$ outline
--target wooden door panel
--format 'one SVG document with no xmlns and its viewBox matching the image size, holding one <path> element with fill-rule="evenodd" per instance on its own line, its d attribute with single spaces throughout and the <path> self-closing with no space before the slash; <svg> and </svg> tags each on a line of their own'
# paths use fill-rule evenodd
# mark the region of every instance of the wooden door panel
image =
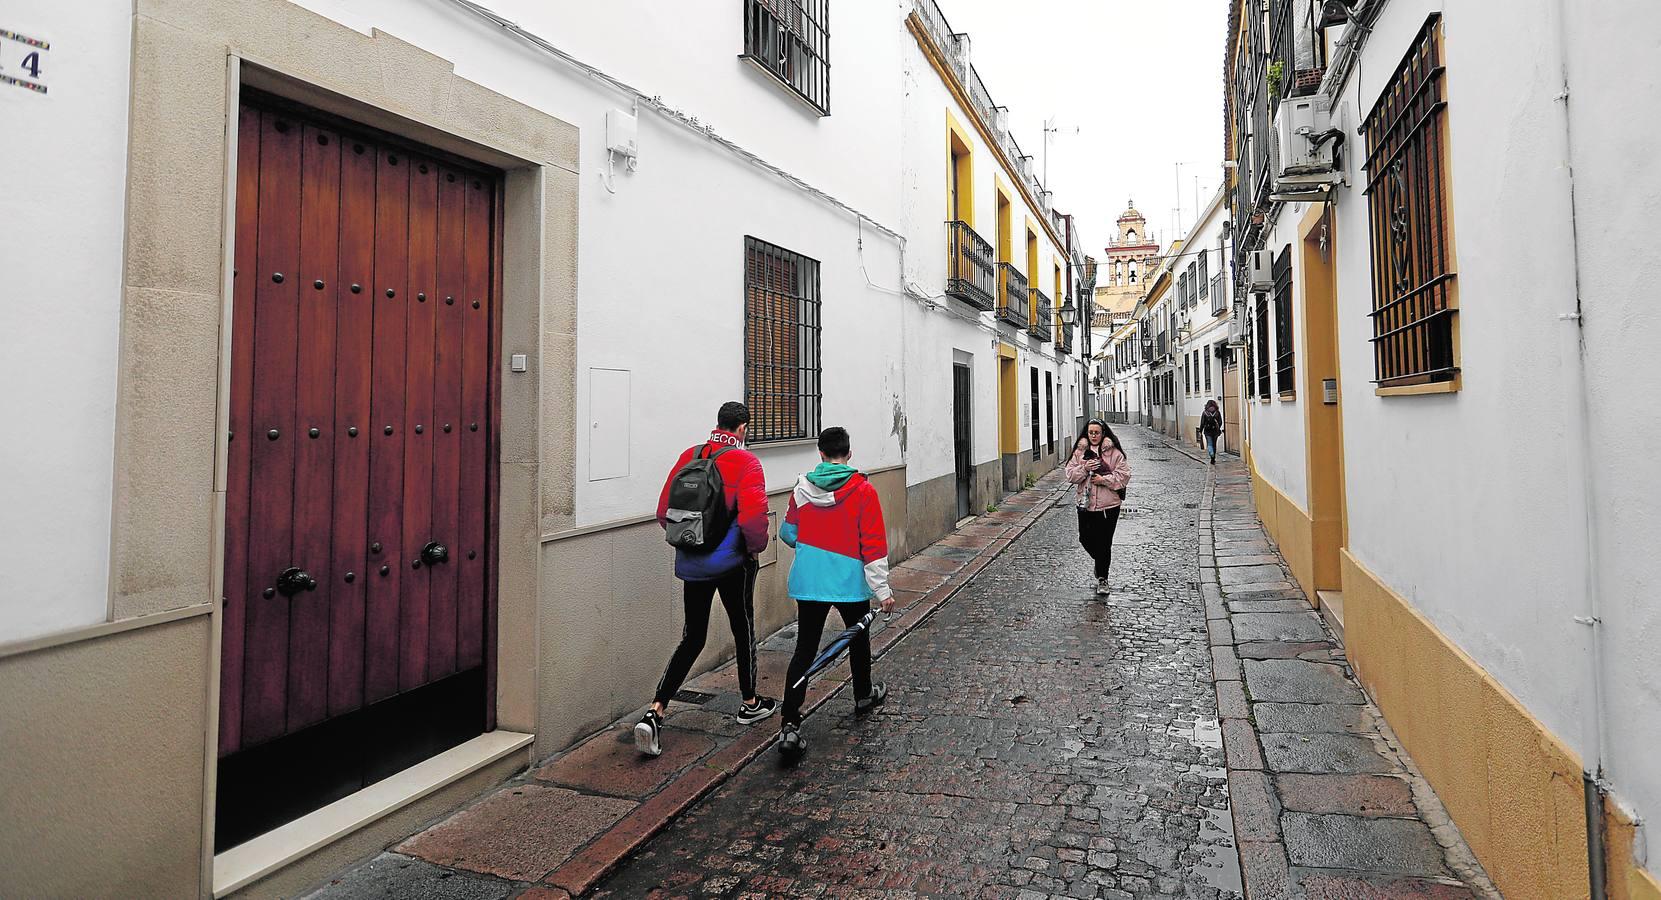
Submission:
<svg viewBox="0 0 1661 900">
<path fill-rule="evenodd" d="M 445 545 L 452 555 L 447 563 L 430 570 L 428 671 L 435 679 L 457 671 L 457 601 L 460 506 L 461 442 L 467 432 L 462 417 L 463 368 L 462 349 L 463 315 L 467 307 L 465 243 L 466 174 L 445 167 L 438 178 L 437 209 L 438 221 L 437 290 L 434 296 L 435 327 L 433 421 L 438 428 L 434 434 L 432 500 L 434 539 Z"/>
<path fill-rule="evenodd" d="M 404 444 L 402 534 L 401 541 L 408 562 L 401 591 L 399 658 L 399 690 L 409 690 L 427 682 L 428 666 L 431 567 L 421 561 L 422 548 L 432 539 L 433 418 L 434 345 L 437 233 L 437 173 L 435 165 L 421 158 L 409 159 L 410 178 L 409 233 L 409 286 L 412 296 L 405 301 L 407 336 L 404 387 L 406 434 Z"/>
<path fill-rule="evenodd" d="M 287 717 L 287 732 L 322 721 L 327 715 L 328 638 L 330 606 L 338 580 L 330 567 L 334 463 L 334 414 L 337 313 L 334 292 L 338 285 L 338 228 L 340 205 L 340 147 L 337 133 L 309 125 L 301 133 L 301 245 L 299 275 L 294 501 L 293 563 L 313 577 L 315 588 L 295 595 L 291 601 Z"/>
<path fill-rule="evenodd" d="M 486 663 L 492 494 L 496 181 L 461 165 L 406 149 L 395 137 L 366 137 L 349 124 L 266 99 L 240 110 L 233 284 L 220 755 L 252 760 L 246 752 L 274 741 L 316 741 L 353 732 L 377 701 L 420 690 L 436 698 L 428 686 Z M 291 566 L 307 572 L 316 585 L 284 591 L 278 577 Z M 429 541 L 446 547 L 445 559 L 421 559 Z M 368 773 L 378 764 L 348 752 Z"/>
<path fill-rule="evenodd" d="M 296 436 L 295 422 L 297 335 L 301 127 L 290 117 L 268 111 L 262 114 L 255 304 L 254 383 L 252 421 L 255 438 L 251 452 L 249 559 L 249 588 L 245 595 L 246 613 L 243 744 L 258 743 L 284 732 L 290 600 L 279 592 L 263 596 L 290 564 Z"/>
<path fill-rule="evenodd" d="M 341 202 L 337 291 L 335 390 L 335 473 L 332 518 L 331 612 L 329 642 L 329 715 L 338 715 L 358 709 L 364 702 L 365 588 L 376 575 L 368 556 L 367 525 L 371 442 L 373 438 L 370 396 L 375 281 L 374 273 L 377 147 L 357 138 L 342 144 Z"/>
<path fill-rule="evenodd" d="M 409 183 L 407 160 L 398 150 L 381 147 L 378 152 L 373 343 L 371 378 L 371 436 L 368 532 L 370 543 L 369 566 L 375 570 L 367 590 L 365 658 L 365 703 L 371 703 L 397 693 L 399 683 L 400 589 L 407 556 L 402 545 L 403 463 L 406 434 L 402 389 L 405 363 L 406 323 Z"/>
<path fill-rule="evenodd" d="M 244 625 L 249 602 L 248 565 L 250 450 L 255 438 L 251 425 L 253 365 L 237 364 L 232 369 L 227 460 L 226 532 L 224 557 L 219 751 L 222 755 L 238 749 L 241 743 Z M 251 361 L 254 347 L 257 228 L 261 113 L 246 106 L 239 111 L 231 352 L 233 361 Z"/>
<path fill-rule="evenodd" d="M 491 294 L 492 190 L 477 175 L 466 179 L 464 217 L 466 304 L 462 310 L 463 412 L 467 430 L 461 433 L 460 539 L 455 561 L 458 569 L 457 663 L 460 670 L 481 664 L 485 658 L 484 637 L 487 561 L 487 479 L 491 358 Z"/>
</svg>

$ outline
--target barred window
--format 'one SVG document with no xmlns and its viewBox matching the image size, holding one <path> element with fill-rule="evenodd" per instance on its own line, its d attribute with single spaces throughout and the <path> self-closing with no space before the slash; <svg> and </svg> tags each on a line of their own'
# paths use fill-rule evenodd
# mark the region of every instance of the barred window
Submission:
<svg viewBox="0 0 1661 900">
<path fill-rule="evenodd" d="M 1267 398 L 1271 396 L 1268 337 L 1269 333 L 1267 317 L 1269 302 L 1267 298 L 1260 296 L 1256 302 L 1254 333 L 1256 337 L 1255 371 L 1257 396 Z"/>
<path fill-rule="evenodd" d="M 784 84 L 823 115 L 830 115 L 828 44 L 828 0 L 744 0 L 744 52 L 741 57 L 752 61 Z"/>
<path fill-rule="evenodd" d="M 745 237 L 745 398 L 751 414 L 748 437 L 752 443 L 815 437 L 820 429 L 821 384 L 820 341 L 820 262 L 749 236 Z"/>
<path fill-rule="evenodd" d="M 1454 321 L 1457 309 L 1447 204 L 1446 127 L 1440 14 L 1431 16 L 1364 122 L 1373 286 L 1373 339 L 1376 383 L 1382 388 L 1454 381 L 1459 370 Z"/>
<path fill-rule="evenodd" d="M 1276 388 L 1283 397 L 1295 394 L 1295 344 L 1293 331 L 1294 325 L 1292 302 L 1291 269 L 1292 268 L 1290 247 L 1286 247 L 1273 263 L 1276 350 Z"/>
</svg>

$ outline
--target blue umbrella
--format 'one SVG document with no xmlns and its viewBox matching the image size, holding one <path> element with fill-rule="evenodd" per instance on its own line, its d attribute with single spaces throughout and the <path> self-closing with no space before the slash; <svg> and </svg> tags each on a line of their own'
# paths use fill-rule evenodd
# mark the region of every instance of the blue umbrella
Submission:
<svg viewBox="0 0 1661 900">
<path fill-rule="evenodd" d="M 804 674 L 790 687 L 794 689 L 802 686 L 808 678 L 836 664 L 856 637 L 869 629 L 876 616 L 876 611 L 872 610 L 855 623 L 838 634 L 812 662 Z"/>
</svg>

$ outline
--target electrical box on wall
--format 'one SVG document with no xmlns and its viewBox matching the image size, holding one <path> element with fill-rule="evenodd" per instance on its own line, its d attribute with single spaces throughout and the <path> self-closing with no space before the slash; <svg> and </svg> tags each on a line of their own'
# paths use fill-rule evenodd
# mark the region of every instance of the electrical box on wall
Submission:
<svg viewBox="0 0 1661 900">
<path fill-rule="evenodd" d="M 630 160 L 638 157 L 638 118 L 636 114 L 615 107 L 607 111 L 605 118 L 605 132 L 608 151 L 618 154 Z"/>
</svg>

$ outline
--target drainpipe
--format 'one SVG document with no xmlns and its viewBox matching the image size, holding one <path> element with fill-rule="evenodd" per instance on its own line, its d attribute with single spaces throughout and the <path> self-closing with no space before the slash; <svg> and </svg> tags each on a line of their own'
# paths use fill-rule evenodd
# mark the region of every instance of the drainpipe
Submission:
<svg viewBox="0 0 1661 900">
<path fill-rule="evenodd" d="M 1595 513 L 1595 481 L 1590 431 L 1591 409 L 1581 287 L 1581 254 L 1573 162 L 1574 152 L 1570 98 L 1569 64 L 1565 36 L 1568 21 L 1567 0 L 1556 0 L 1554 34 L 1562 84 L 1555 98 L 1562 111 L 1562 163 L 1569 203 L 1573 275 L 1574 309 L 1560 314 L 1558 319 L 1573 327 L 1573 364 L 1568 368 L 1576 377 L 1574 410 L 1577 438 L 1570 443 L 1571 452 L 1576 456 L 1581 481 L 1583 549 L 1582 553 L 1584 612 L 1573 620 L 1589 631 L 1586 637 L 1588 678 L 1592 705 L 1590 716 L 1584 720 L 1582 741 L 1587 753 L 1583 774 L 1583 783 L 1588 849 L 1589 894 L 1592 900 L 1605 900 L 1607 883 L 1603 805 L 1607 785 L 1603 777 L 1607 724 L 1604 651 L 1604 625 L 1601 615 L 1601 590 L 1597 563 L 1599 543 Z"/>
</svg>

